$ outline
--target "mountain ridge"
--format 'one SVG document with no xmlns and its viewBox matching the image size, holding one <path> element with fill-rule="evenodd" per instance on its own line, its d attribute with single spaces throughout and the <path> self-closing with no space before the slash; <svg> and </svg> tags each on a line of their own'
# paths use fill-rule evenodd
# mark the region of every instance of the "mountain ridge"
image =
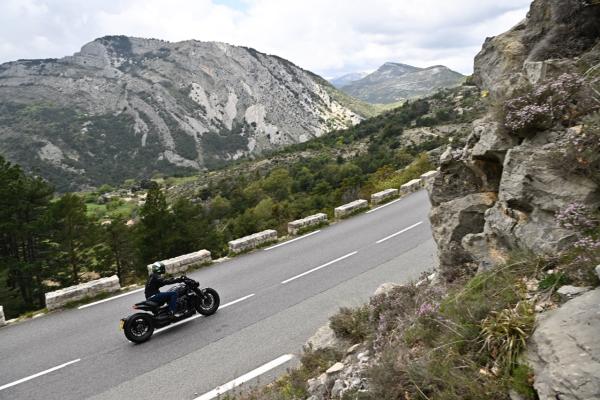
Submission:
<svg viewBox="0 0 600 400">
<path fill-rule="evenodd" d="M 354 97 L 372 104 L 386 104 L 393 103 L 416 97 L 421 97 L 429 95 L 440 89 L 453 87 L 459 85 L 464 79 L 463 75 L 443 65 L 435 65 L 422 68 L 402 63 L 390 62 L 384 62 L 377 70 L 361 79 L 353 81 L 346 85 L 339 87 L 342 91 Z"/>
<path fill-rule="evenodd" d="M 73 189 L 107 180 L 115 183 L 127 178 L 137 178 L 158 173 L 174 174 L 218 166 L 228 161 L 317 137 L 333 129 L 342 128 L 359 122 L 369 107 L 349 100 L 323 79 L 278 56 L 269 55 L 248 47 L 234 46 L 225 43 L 190 40 L 179 42 L 121 36 L 104 36 L 84 45 L 78 53 L 58 59 L 19 60 L 0 64 L 0 152 L 9 159 L 50 179 L 63 189 Z M 363 111 L 351 110 L 356 106 Z"/>
</svg>

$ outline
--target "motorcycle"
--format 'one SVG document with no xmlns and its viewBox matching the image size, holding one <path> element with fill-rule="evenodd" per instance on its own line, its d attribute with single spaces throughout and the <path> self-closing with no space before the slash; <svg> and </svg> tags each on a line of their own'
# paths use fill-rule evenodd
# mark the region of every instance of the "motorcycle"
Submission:
<svg viewBox="0 0 600 400">
<path fill-rule="evenodd" d="M 146 300 L 135 304 L 133 308 L 141 311 L 120 320 L 120 327 L 124 332 L 126 338 L 132 342 L 137 344 L 142 343 L 150 339 L 155 329 L 161 328 L 190 317 L 196 313 L 206 316 L 214 314 L 217 310 L 220 304 L 220 299 L 217 291 L 211 288 L 207 288 L 201 289 L 198 282 L 185 276 L 181 276 L 182 282 L 172 287 L 168 290 L 177 292 L 177 311 L 182 315 L 178 317 L 174 317 L 170 314 L 168 305 L 163 302 L 161 303 L 150 300 Z"/>
</svg>

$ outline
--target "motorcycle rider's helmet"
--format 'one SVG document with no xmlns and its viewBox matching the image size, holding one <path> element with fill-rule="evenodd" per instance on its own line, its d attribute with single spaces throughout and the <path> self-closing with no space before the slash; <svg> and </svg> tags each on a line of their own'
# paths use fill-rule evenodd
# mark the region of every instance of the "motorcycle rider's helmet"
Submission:
<svg viewBox="0 0 600 400">
<path fill-rule="evenodd" d="M 152 264 L 152 272 L 158 274 L 165 274 L 166 271 L 164 263 L 160 262 L 154 262 L 156 263 Z"/>
</svg>

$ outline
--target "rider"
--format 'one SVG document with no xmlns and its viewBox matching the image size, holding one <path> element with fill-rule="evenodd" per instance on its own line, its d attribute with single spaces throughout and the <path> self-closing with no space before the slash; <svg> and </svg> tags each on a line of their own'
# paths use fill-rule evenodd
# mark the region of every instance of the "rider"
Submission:
<svg viewBox="0 0 600 400">
<path fill-rule="evenodd" d="M 176 314 L 177 308 L 177 293 L 174 291 L 160 292 L 159 288 L 163 286 L 181 282 L 183 282 L 183 278 L 162 278 L 161 275 L 165 273 L 165 265 L 161 262 L 152 263 L 152 272 L 147 281 L 145 288 L 145 296 L 147 300 L 155 301 L 160 303 L 167 300 L 169 304 L 169 312 L 172 317 L 179 317 L 180 315 Z"/>
</svg>

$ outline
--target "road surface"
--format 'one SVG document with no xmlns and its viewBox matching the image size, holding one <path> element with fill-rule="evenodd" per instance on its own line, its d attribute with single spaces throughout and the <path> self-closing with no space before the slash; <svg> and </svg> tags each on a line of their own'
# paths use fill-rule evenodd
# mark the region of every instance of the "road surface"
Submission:
<svg viewBox="0 0 600 400">
<path fill-rule="evenodd" d="M 142 291 L 79 309 L 66 310 L 0 329 L 0 399 L 130 399 L 210 399 L 216 395 L 215 388 L 241 377 L 253 383 L 267 382 L 293 364 L 307 338 L 342 306 L 357 306 L 365 302 L 382 282 L 402 282 L 417 279 L 422 272 L 432 269 L 436 251 L 427 217 L 430 207 L 426 192 L 421 191 L 372 211 L 332 225 L 294 241 L 250 253 L 192 272 L 191 277 L 219 291 L 223 307 L 212 317 L 201 317 L 157 333 L 146 344 L 134 345 L 126 340 L 118 327 L 119 319 L 133 312 L 130 305 L 143 299 Z"/>
</svg>

